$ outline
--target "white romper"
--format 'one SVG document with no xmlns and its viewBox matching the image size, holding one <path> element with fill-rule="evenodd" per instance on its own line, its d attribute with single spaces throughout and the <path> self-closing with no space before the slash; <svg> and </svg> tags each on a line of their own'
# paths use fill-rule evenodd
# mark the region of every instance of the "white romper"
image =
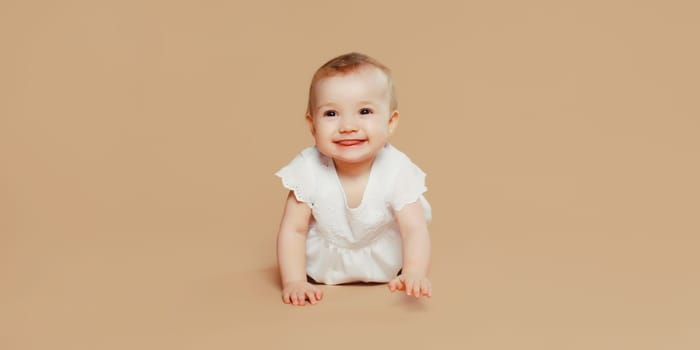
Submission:
<svg viewBox="0 0 700 350">
<path fill-rule="evenodd" d="M 275 174 L 282 179 L 284 187 L 293 191 L 297 200 L 311 207 L 312 216 L 306 241 L 306 268 L 308 276 L 318 282 L 326 284 L 337 284 L 351 282 L 387 282 L 394 278 L 402 267 L 402 243 L 398 225 L 393 212 L 419 200 L 422 205 L 426 221 L 430 221 L 432 216 L 431 207 L 423 195 L 427 189 L 425 185 L 425 173 L 402 152 L 387 143 L 380 151 L 371 166 L 371 170 L 361 203 L 355 208 L 349 208 L 332 159 L 320 153 L 315 146 L 307 147 L 289 163 Z"/>
</svg>

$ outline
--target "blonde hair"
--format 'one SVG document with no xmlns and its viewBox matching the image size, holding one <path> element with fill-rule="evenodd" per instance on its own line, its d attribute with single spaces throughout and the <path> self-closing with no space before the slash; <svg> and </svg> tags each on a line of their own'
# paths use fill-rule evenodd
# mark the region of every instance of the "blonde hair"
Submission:
<svg viewBox="0 0 700 350">
<path fill-rule="evenodd" d="M 382 71 L 387 79 L 388 87 L 390 91 L 390 108 L 393 112 L 398 106 L 392 76 L 390 69 L 376 60 L 362 53 L 353 52 L 338 56 L 330 60 L 317 69 L 312 78 L 309 90 L 309 97 L 307 107 L 307 114 L 311 115 L 315 84 L 321 79 L 333 76 L 349 74 L 365 67 L 373 67 Z"/>
</svg>

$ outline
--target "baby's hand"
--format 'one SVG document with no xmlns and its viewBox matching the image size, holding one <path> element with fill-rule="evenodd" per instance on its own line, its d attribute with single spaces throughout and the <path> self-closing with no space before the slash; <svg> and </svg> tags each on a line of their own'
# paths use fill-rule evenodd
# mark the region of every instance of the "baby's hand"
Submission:
<svg viewBox="0 0 700 350">
<path fill-rule="evenodd" d="M 301 306 L 305 305 L 307 298 L 311 304 L 315 304 L 322 299 L 323 293 L 320 289 L 305 281 L 292 281 L 284 284 L 282 293 L 283 303 Z"/>
<path fill-rule="evenodd" d="M 427 277 L 409 274 L 401 274 L 388 283 L 388 288 L 392 291 L 406 291 L 406 295 L 410 296 L 413 295 L 417 299 L 422 296 L 431 297 L 432 291 L 431 283 Z"/>
</svg>

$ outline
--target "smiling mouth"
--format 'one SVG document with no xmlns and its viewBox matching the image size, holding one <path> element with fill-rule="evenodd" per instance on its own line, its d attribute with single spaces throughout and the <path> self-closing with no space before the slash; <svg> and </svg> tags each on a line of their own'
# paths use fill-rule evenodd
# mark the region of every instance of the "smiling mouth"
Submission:
<svg viewBox="0 0 700 350">
<path fill-rule="evenodd" d="M 334 141 L 335 143 L 340 145 L 343 146 L 353 146 L 361 144 L 367 141 L 363 139 L 348 139 L 346 140 L 342 140 Z"/>
</svg>

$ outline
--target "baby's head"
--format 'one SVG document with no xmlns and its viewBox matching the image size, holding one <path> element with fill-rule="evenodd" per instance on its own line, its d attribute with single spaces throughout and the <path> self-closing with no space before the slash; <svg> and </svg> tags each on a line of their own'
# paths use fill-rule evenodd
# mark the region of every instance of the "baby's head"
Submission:
<svg viewBox="0 0 700 350">
<path fill-rule="evenodd" d="M 354 52 L 335 57 L 324 64 L 316 71 L 311 80 L 307 110 L 307 115 L 313 115 L 316 94 L 315 91 L 319 81 L 329 77 L 340 76 L 358 72 L 360 70 L 378 70 L 383 74 L 386 80 L 386 88 L 389 95 L 389 109 L 392 111 L 396 110 L 398 106 L 392 76 L 390 69 L 373 58 L 361 53 Z"/>
<path fill-rule="evenodd" d="M 351 53 L 336 57 L 319 68 L 314 75 L 311 83 L 306 117 L 318 149 L 322 153 L 345 165 L 358 165 L 370 163 L 385 144 L 398 124 L 397 104 L 390 70 L 379 62 L 365 55 L 357 53 Z"/>
</svg>

